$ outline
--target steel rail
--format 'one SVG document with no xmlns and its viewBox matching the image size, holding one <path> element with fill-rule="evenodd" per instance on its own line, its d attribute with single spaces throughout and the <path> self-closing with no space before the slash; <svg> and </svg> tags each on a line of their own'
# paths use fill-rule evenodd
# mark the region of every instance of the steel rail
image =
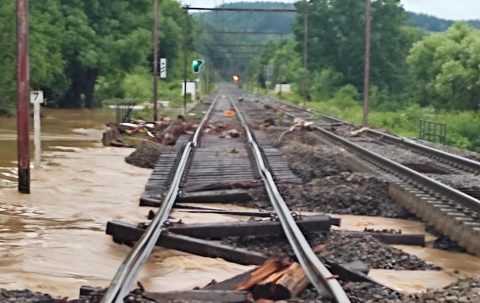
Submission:
<svg viewBox="0 0 480 303">
<path fill-rule="evenodd" d="M 188 160 L 191 155 L 192 149 L 198 145 L 198 140 L 200 132 L 208 119 L 219 96 L 218 94 L 194 134 L 191 140 L 186 144 L 171 184 L 161 206 L 147 229 L 144 232 L 141 238 L 139 239 L 117 271 L 107 291 L 101 301 L 103 303 L 120 303 L 124 301 L 124 297 L 129 293 L 131 285 L 136 278 L 140 269 L 151 253 L 159 237 L 164 229 L 164 225 L 167 220 L 178 194 L 182 176 L 187 165 Z"/>
<path fill-rule="evenodd" d="M 382 169 L 386 170 L 403 179 L 406 179 L 407 182 L 420 184 L 425 187 L 467 208 L 480 214 L 480 200 L 466 194 L 456 189 L 439 182 L 423 174 L 417 172 L 403 165 L 386 158 L 378 154 L 368 150 L 350 141 L 319 127 L 315 127 L 315 130 L 335 142 L 341 145 L 353 153 Z"/>
<path fill-rule="evenodd" d="M 463 157 L 453 154 L 437 149 L 417 143 L 412 140 L 411 139 L 393 136 L 389 134 L 380 132 L 369 128 L 366 132 L 374 135 L 378 137 L 383 137 L 397 144 L 403 145 L 410 148 L 415 149 L 418 151 L 425 152 L 446 162 L 452 162 L 458 165 L 463 166 L 467 170 L 475 172 L 480 172 L 480 162 Z"/>
<path fill-rule="evenodd" d="M 337 303 L 346 303 L 350 302 L 348 297 L 337 280 L 332 278 L 332 274 L 329 271 L 321 262 L 311 248 L 309 244 L 293 218 L 289 209 L 282 197 L 269 170 L 265 166 L 265 162 L 259 147 L 250 131 L 248 126 L 236 103 L 229 95 L 231 103 L 235 110 L 247 137 L 248 142 L 253 152 L 260 176 L 264 182 L 268 195 L 279 218 L 286 236 L 295 253 L 297 258 L 309 280 L 312 284 L 319 292 L 331 296 Z"/>
<path fill-rule="evenodd" d="M 367 129 L 366 132 L 374 135 L 378 137 L 383 137 L 397 144 L 403 145 L 410 148 L 429 154 L 444 162 L 448 164 L 453 163 L 460 166 L 465 170 L 478 173 L 480 170 L 480 162 L 460 156 L 450 153 L 441 150 L 417 143 L 411 139 L 400 137 L 395 136 L 372 129 Z M 272 102 L 281 104 L 285 106 L 293 108 L 300 111 L 304 111 L 311 114 L 316 114 L 323 118 L 325 118 L 332 121 L 349 125 L 353 125 L 351 123 L 326 115 L 322 114 L 294 105 L 279 101 L 268 99 Z"/>
</svg>

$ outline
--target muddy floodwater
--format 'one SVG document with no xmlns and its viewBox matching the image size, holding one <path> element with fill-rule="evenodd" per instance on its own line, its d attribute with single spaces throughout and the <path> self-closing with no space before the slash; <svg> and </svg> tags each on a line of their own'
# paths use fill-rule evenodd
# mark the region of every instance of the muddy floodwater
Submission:
<svg viewBox="0 0 480 303">
<path fill-rule="evenodd" d="M 106 122 L 114 121 L 115 117 L 115 111 L 106 109 L 102 110 L 70 109 L 42 109 L 41 127 L 42 129 L 42 151 L 49 151 L 58 146 L 63 147 L 89 147 L 99 140 L 100 131 L 104 128 Z M 17 157 L 16 152 L 16 118 L 12 117 L 8 118 L 4 117 L 0 117 L 0 187 L 15 186 L 12 181 L 16 181 L 16 161 Z M 33 163 L 33 141 L 31 140 L 30 150 Z M 33 128 L 32 121 L 30 121 L 31 138 L 32 140 Z"/>
<path fill-rule="evenodd" d="M 16 155 L 15 120 L 0 118 L 0 161 L 2 168 L 2 179 L 7 181 L 7 187 L 0 188 L 0 288 L 15 289 L 29 289 L 59 296 L 78 297 L 79 288 L 83 285 L 106 287 L 131 248 L 113 243 L 110 236 L 105 236 L 105 227 L 108 220 L 119 220 L 135 224 L 146 220 L 147 208 L 139 208 L 138 201 L 151 171 L 129 165 L 123 160 L 133 149 L 103 147 L 99 144 L 102 126 L 113 117 L 110 111 L 52 110 L 44 112 L 43 161 L 41 170 L 32 169 L 31 195 L 19 194 L 16 189 L 15 178 Z M 189 289 L 207 284 L 212 279 L 222 280 L 243 272 L 249 268 L 215 259 L 202 258 L 158 248 L 139 277 L 147 289 Z"/>
<path fill-rule="evenodd" d="M 0 177 L 4 186 L 0 188 L 0 288 L 15 289 L 26 288 L 59 296 L 77 297 L 80 286 L 84 285 L 106 287 L 131 248 L 113 243 L 111 237 L 104 234 L 107 221 L 116 220 L 134 224 L 145 221 L 149 208 L 138 207 L 138 200 L 151 173 L 149 169 L 138 168 L 125 163 L 124 159 L 133 149 L 102 147 L 99 142 L 104 124 L 114 118 L 112 111 L 46 110 L 43 121 L 43 160 L 42 169 L 32 169 L 32 193 L 28 195 L 18 194 L 15 185 L 16 148 L 15 135 L 15 119 L 0 118 Z M 219 259 L 205 258 L 165 249 L 156 249 L 141 273 L 139 277 L 148 291 L 186 290 L 205 285 L 213 279 L 220 281 L 246 271 L 252 267 L 233 264 Z M 437 262 L 444 270 L 437 272 L 426 272 L 419 276 L 415 273 L 406 271 L 400 274 L 389 271 L 372 270 L 372 277 L 402 292 L 422 291 L 429 287 L 442 287 L 463 276 L 474 276 L 480 274 L 480 259 L 469 255 L 444 252 L 426 247 L 399 247 L 433 263 Z M 362 230 L 366 227 L 373 228 L 400 228 L 406 233 L 424 233 L 424 226 L 420 222 L 371 217 L 342 215 L 342 227 L 349 230 Z M 229 222 L 249 218 L 242 217 L 185 213 L 177 211 L 173 213 L 172 221 L 182 219 L 185 223 L 204 222 Z M 215 204 L 207 206 L 235 208 L 231 205 Z M 236 205 L 236 209 L 248 209 Z"/>
</svg>

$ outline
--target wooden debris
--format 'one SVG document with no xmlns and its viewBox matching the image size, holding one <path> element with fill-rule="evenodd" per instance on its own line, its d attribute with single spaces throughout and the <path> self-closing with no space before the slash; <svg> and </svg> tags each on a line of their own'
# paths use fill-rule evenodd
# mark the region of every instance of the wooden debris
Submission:
<svg viewBox="0 0 480 303">
<path fill-rule="evenodd" d="M 350 132 L 350 136 L 354 137 L 358 136 L 363 133 L 369 130 L 369 127 L 363 127 L 359 129 L 354 131 Z"/>
<path fill-rule="evenodd" d="M 308 286 L 309 281 L 300 264 L 295 262 L 287 268 L 272 275 L 259 283 L 252 289 L 252 293 L 255 298 L 261 298 L 275 300 L 282 300 L 297 296 L 300 292 Z"/>
<path fill-rule="evenodd" d="M 309 121 L 307 121 L 297 118 L 295 118 L 294 123 L 288 130 L 282 133 L 279 137 L 278 142 L 280 143 L 285 135 L 294 131 L 297 129 L 304 129 L 311 130 L 311 126 L 313 125 L 313 122 Z"/>
<path fill-rule="evenodd" d="M 202 239 L 218 239 L 231 236 L 249 236 L 260 235 L 264 236 L 271 235 L 278 235 L 283 234 L 283 230 L 279 221 L 249 221 L 247 222 L 215 223 L 187 224 L 183 225 L 175 225 L 167 229 L 171 232 Z M 302 217 L 302 220 L 298 220 L 297 223 L 301 230 L 305 233 L 320 231 L 326 231 L 330 229 L 331 223 L 331 218 L 326 215 L 318 215 L 314 216 L 306 216 Z"/>
<path fill-rule="evenodd" d="M 262 264 L 268 259 L 263 255 L 256 252 L 251 252 L 244 249 L 231 247 L 231 246 L 219 244 L 208 241 L 175 234 L 167 232 L 163 232 L 155 245 L 173 249 L 206 257 L 221 258 L 227 261 L 247 265 L 255 265 Z M 121 243 L 132 244 L 140 238 L 144 231 L 136 226 L 116 221 L 111 221 L 107 223 L 106 234 L 111 235 L 116 243 Z"/>
<path fill-rule="evenodd" d="M 266 279 L 270 276 L 288 267 L 291 264 L 287 261 L 283 260 L 267 260 L 263 265 L 259 267 L 250 274 L 249 278 L 235 286 L 234 290 L 247 290 Z"/>
</svg>

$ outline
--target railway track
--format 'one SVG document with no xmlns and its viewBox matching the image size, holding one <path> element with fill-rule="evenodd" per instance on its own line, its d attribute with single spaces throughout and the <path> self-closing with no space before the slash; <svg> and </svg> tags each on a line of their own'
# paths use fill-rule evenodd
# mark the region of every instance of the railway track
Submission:
<svg viewBox="0 0 480 303">
<path fill-rule="evenodd" d="M 373 171 L 386 176 L 392 184 L 390 192 L 406 208 L 456 241 L 470 253 L 480 255 L 480 206 L 478 180 L 480 166 L 479 162 L 419 144 L 411 140 L 400 138 L 374 130 L 369 129 L 364 131 L 367 137 L 358 138 L 346 135 L 350 130 L 354 130 L 352 125 L 327 116 L 316 115 L 299 107 L 282 103 L 275 107 L 274 102 L 270 100 L 264 104 L 286 113 L 293 118 L 297 117 L 301 118 L 319 116 L 322 121 L 345 126 L 347 130 L 333 132 L 324 127 L 314 127 L 314 133 L 334 144 L 340 146 L 359 158 L 366 169 Z M 395 161 L 394 157 L 388 156 L 389 150 L 402 148 L 421 159 L 416 161 Z M 460 176 L 460 183 L 464 182 L 470 184 L 466 186 L 457 183 L 452 187 L 450 177 L 455 175 Z M 296 117 L 295 112 L 303 112 L 303 114 Z"/>
<path fill-rule="evenodd" d="M 162 233 L 166 233 L 168 217 L 176 201 L 191 201 L 199 197 L 205 199 L 205 189 L 209 198 L 234 199 L 243 200 L 246 193 L 241 190 L 242 186 L 255 186 L 264 188 L 279 220 L 283 231 L 293 249 L 297 258 L 310 282 L 319 292 L 331 298 L 334 302 L 350 302 L 339 283 L 320 261 L 310 246 L 277 188 L 276 182 L 297 182 L 297 178 L 293 176 L 281 159 L 279 152 L 258 143 L 263 139 L 256 138 L 246 122 L 245 118 L 234 100 L 241 93 L 234 89 L 223 89 L 218 93 L 194 134 L 187 140 L 180 140 L 178 153 L 174 162 L 172 155 L 161 158 L 154 170 L 141 201 L 143 205 L 158 206 L 159 209 L 118 270 L 101 302 L 122 302 L 127 295 L 142 266 L 159 240 Z M 218 128 L 229 137 L 219 141 Z M 215 188 L 219 183 L 228 184 L 231 188 Z"/>
</svg>

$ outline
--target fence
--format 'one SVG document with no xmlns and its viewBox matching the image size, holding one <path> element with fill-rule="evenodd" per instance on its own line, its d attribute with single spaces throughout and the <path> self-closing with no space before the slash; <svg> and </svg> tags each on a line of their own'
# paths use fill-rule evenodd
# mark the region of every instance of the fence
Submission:
<svg viewBox="0 0 480 303">
<path fill-rule="evenodd" d="M 424 120 L 419 120 L 420 124 L 419 125 L 419 137 L 421 140 L 425 140 L 433 142 L 438 142 L 444 144 L 445 144 L 446 138 L 447 125 L 444 123 L 440 123 Z"/>
<path fill-rule="evenodd" d="M 133 103 L 122 103 L 116 105 L 116 117 L 117 123 L 128 122 L 130 122 L 131 118 L 130 116 L 134 106 L 136 105 Z"/>
</svg>

